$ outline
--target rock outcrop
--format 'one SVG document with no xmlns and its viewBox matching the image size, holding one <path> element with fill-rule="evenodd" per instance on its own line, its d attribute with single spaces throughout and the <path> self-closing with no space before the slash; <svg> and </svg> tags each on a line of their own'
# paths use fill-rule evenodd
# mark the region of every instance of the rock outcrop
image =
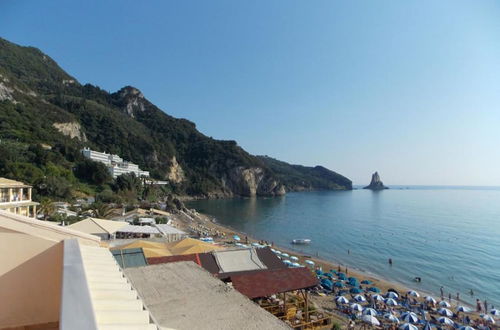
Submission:
<svg viewBox="0 0 500 330">
<path fill-rule="evenodd" d="M 167 174 L 167 179 L 172 182 L 177 183 L 179 183 L 185 180 L 185 175 L 184 171 L 178 162 L 175 156 L 173 156 L 171 162 L 171 166 L 168 173 Z"/>
<path fill-rule="evenodd" d="M 76 138 L 82 142 L 86 142 L 87 138 L 80 125 L 78 122 L 69 122 L 67 123 L 54 123 L 53 125 L 58 131 L 64 135 L 68 136 L 71 138 Z"/>
<path fill-rule="evenodd" d="M 372 176 L 372 177 L 371 181 L 369 185 L 363 188 L 363 189 L 378 190 L 389 189 L 388 187 L 384 186 L 382 181 L 381 180 L 379 175 L 378 172 L 375 172 Z"/>
<path fill-rule="evenodd" d="M 234 195 L 247 197 L 262 196 L 280 196 L 286 194 L 285 187 L 279 182 L 265 173 L 264 169 L 257 167 L 248 168 L 240 167 L 236 167 L 230 170 L 228 175 L 222 179 L 223 185 Z"/>
</svg>

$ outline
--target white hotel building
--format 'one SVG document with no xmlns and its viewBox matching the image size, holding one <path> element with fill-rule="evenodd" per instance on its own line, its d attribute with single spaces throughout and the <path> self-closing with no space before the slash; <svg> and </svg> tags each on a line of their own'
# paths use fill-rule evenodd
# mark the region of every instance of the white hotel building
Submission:
<svg viewBox="0 0 500 330">
<path fill-rule="evenodd" d="M 83 156 L 89 159 L 94 161 L 103 163 L 108 169 L 111 175 L 115 178 L 122 174 L 133 173 L 138 177 L 149 177 L 149 171 L 142 171 L 136 164 L 129 162 L 125 161 L 117 155 L 103 153 L 92 150 L 88 148 L 84 148 L 82 151 Z"/>
</svg>

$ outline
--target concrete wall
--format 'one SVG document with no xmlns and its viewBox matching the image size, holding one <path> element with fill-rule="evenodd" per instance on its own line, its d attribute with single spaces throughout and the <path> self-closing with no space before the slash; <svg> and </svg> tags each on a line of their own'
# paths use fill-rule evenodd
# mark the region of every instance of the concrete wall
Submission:
<svg viewBox="0 0 500 330">
<path fill-rule="evenodd" d="M 3 228 L 0 228 L 0 329 L 10 327 L 58 322 L 59 318 L 62 276 L 63 243 L 36 237 Z"/>
</svg>

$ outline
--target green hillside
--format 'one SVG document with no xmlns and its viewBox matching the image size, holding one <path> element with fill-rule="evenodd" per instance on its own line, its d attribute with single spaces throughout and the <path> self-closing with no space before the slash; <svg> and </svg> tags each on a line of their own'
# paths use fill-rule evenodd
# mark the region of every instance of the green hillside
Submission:
<svg viewBox="0 0 500 330">
<path fill-rule="evenodd" d="M 125 198 L 152 199 L 167 193 L 208 197 L 222 197 L 264 195 L 270 196 L 282 194 L 286 190 L 294 190 L 295 183 L 301 180 L 311 189 L 352 189 L 349 180 L 337 174 L 320 175 L 318 171 L 284 171 L 261 158 L 250 155 L 233 141 L 215 140 L 200 133 L 193 122 L 171 117 L 148 101 L 137 88 L 127 86 L 114 93 L 110 93 L 90 84 L 82 85 L 58 66 L 56 62 L 36 48 L 19 46 L 0 38 L 0 155 L 0 175 L 28 182 L 34 185 L 36 195 L 63 198 L 92 194 L 100 196 Z M 119 187 L 136 186 L 136 184 L 120 185 L 106 174 L 105 168 L 90 163 L 81 157 L 80 150 L 84 147 L 117 154 L 149 171 L 154 178 L 170 181 L 169 185 L 153 192 L 143 188 L 124 191 Z"/>
</svg>

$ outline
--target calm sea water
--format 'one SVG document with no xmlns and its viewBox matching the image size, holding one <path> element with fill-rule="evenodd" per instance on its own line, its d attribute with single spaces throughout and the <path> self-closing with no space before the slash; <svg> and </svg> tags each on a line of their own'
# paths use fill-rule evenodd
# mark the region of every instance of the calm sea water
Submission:
<svg viewBox="0 0 500 330">
<path fill-rule="evenodd" d="M 500 188 L 460 187 L 413 187 L 400 189 L 396 187 L 389 190 L 374 192 L 360 189 L 351 191 L 290 193 L 283 197 L 273 198 L 206 200 L 189 202 L 188 206 L 215 217 L 220 223 L 244 232 L 253 237 L 273 242 L 278 245 L 294 249 L 290 242 L 294 238 L 312 238 L 312 245 L 298 247 L 305 253 L 315 255 L 372 273 L 378 277 L 399 282 L 413 288 L 438 295 L 440 286 L 444 286 L 446 295 L 451 292 L 454 299 L 458 291 L 461 298 L 471 304 L 476 298 L 485 299 L 500 308 Z M 421 284 L 412 281 L 417 275 L 422 278 Z M 388 258 L 393 258 L 393 266 L 388 266 Z M 474 292 L 474 298 L 468 293 L 471 288 Z"/>
</svg>

